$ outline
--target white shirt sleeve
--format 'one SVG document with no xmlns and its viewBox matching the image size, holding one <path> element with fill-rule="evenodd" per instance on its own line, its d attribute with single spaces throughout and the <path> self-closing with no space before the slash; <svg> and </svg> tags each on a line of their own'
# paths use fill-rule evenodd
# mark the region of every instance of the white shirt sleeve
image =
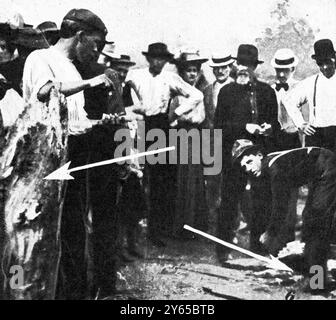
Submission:
<svg viewBox="0 0 336 320">
<path fill-rule="evenodd" d="M 175 94 L 180 95 L 189 99 L 183 99 L 183 100 L 182 104 L 178 107 L 176 108 L 175 113 L 179 116 L 192 110 L 203 100 L 203 95 L 201 91 L 190 85 L 183 80 L 179 75 L 171 73 L 171 81 L 170 83 L 171 89 Z"/>
<path fill-rule="evenodd" d="M 23 100 L 19 94 L 13 89 L 9 89 L 6 93 L 2 100 L 0 100 L 0 110 L 3 121 L 3 123 L 4 127 L 8 127 L 13 125 L 19 116 L 22 112 L 24 108 L 24 104 Z"/>
<path fill-rule="evenodd" d="M 308 92 L 309 88 L 307 78 L 307 80 L 302 81 L 296 85 L 293 89 L 289 91 L 285 98 L 282 101 L 283 104 L 294 123 L 297 128 L 301 128 L 305 121 L 301 112 L 301 109 L 302 105 L 308 102 Z"/>
<path fill-rule="evenodd" d="M 52 70 L 45 59 L 39 50 L 30 54 L 27 59 L 24 66 L 23 77 L 23 97 L 25 102 L 28 102 L 32 100 L 35 101 L 37 100 L 37 95 L 40 89 L 46 84 L 51 81 L 55 81 L 55 76 L 52 71 Z"/>
</svg>

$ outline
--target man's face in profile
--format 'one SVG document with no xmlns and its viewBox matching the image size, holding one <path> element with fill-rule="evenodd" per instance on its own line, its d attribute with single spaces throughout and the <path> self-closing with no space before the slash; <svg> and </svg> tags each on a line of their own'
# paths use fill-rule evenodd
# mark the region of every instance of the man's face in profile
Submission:
<svg viewBox="0 0 336 320">
<path fill-rule="evenodd" d="M 256 155 L 252 154 L 244 155 L 241 160 L 240 163 L 245 172 L 256 177 L 259 177 L 261 174 L 262 165 L 262 161 L 263 157 L 261 153 L 257 153 Z"/>
<path fill-rule="evenodd" d="M 94 32 L 89 34 L 87 34 L 84 32 L 80 32 L 79 37 L 78 35 L 79 39 L 77 46 L 76 47 L 76 55 L 78 60 L 82 63 L 89 64 L 87 63 L 96 62 L 98 59 L 99 55 L 103 48 L 105 40 L 105 38 L 102 34 L 98 32 Z"/>
</svg>

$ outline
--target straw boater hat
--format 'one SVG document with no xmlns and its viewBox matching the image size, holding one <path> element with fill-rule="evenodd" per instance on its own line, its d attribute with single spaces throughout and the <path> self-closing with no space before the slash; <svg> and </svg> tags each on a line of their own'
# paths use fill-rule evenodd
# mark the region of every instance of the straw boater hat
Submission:
<svg viewBox="0 0 336 320">
<path fill-rule="evenodd" d="M 107 48 L 105 51 L 105 47 L 101 54 L 108 58 L 111 63 L 115 65 L 122 65 L 129 66 L 133 66 L 137 63 L 136 62 L 132 61 L 129 55 L 121 54 L 113 52 L 109 52 Z"/>
<path fill-rule="evenodd" d="M 291 49 L 284 48 L 282 49 L 277 50 L 272 60 L 271 59 L 271 64 L 274 68 L 281 69 L 296 67 L 298 63 L 298 59 L 297 57 Z"/>
<path fill-rule="evenodd" d="M 232 58 L 231 54 L 225 53 L 227 54 L 220 54 L 216 53 L 212 55 L 211 61 L 209 64 L 209 66 L 213 68 L 218 67 L 223 67 L 231 64 L 234 63 L 235 59 Z"/>
<path fill-rule="evenodd" d="M 174 62 L 176 65 L 181 66 L 188 65 L 192 63 L 199 64 L 205 63 L 209 59 L 200 56 L 199 51 L 194 51 L 196 52 L 182 52 L 180 55 Z"/>
</svg>

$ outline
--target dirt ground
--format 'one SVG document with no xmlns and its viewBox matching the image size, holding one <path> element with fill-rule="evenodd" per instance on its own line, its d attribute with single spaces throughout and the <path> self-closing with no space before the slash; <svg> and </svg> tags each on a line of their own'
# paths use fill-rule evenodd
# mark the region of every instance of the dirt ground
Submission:
<svg viewBox="0 0 336 320">
<path fill-rule="evenodd" d="M 227 266 L 223 267 L 216 261 L 215 246 L 213 242 L 198 235 L 192 240 L 165 239 L 167 246 L 163 248 L 156 248 L 149 243 L 142 234 L 140 241 L 144 250 L 144 258 L 123 266 L 118 274 L 118 288 L 121 292 L 112 299 L 119 300 L 133 299 L 146 300 L 283 300 L 290 295 L 296 300 L 336 299 L 336 290 L 324 295 L 313 295 L 301 292 L 303 277 L 298 273 L 290 273 L 266 268 L 264 263 L 233 251 Z M 238 246 L 248 248 L 248 231 L 238 234 Z M 303 199 L 297 206 L 301 213 L 304 203 Z M 294 295 L 289 294 L 294 291 Z"/>
</svg>

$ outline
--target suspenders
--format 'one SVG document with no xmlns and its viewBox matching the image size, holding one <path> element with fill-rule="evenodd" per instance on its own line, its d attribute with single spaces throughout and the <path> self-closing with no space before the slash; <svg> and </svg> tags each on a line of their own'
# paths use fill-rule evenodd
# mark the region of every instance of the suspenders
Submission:
<svg viewBox="0 0 336 320">
<path fill-rule="evenodd" d="M 314 87 L 313 103 L 313 113 L 315 119 L 316 113 L 316 91 L 317 83 L 319 75 L 317 75 L 315 80 Z"/>
</svg>

